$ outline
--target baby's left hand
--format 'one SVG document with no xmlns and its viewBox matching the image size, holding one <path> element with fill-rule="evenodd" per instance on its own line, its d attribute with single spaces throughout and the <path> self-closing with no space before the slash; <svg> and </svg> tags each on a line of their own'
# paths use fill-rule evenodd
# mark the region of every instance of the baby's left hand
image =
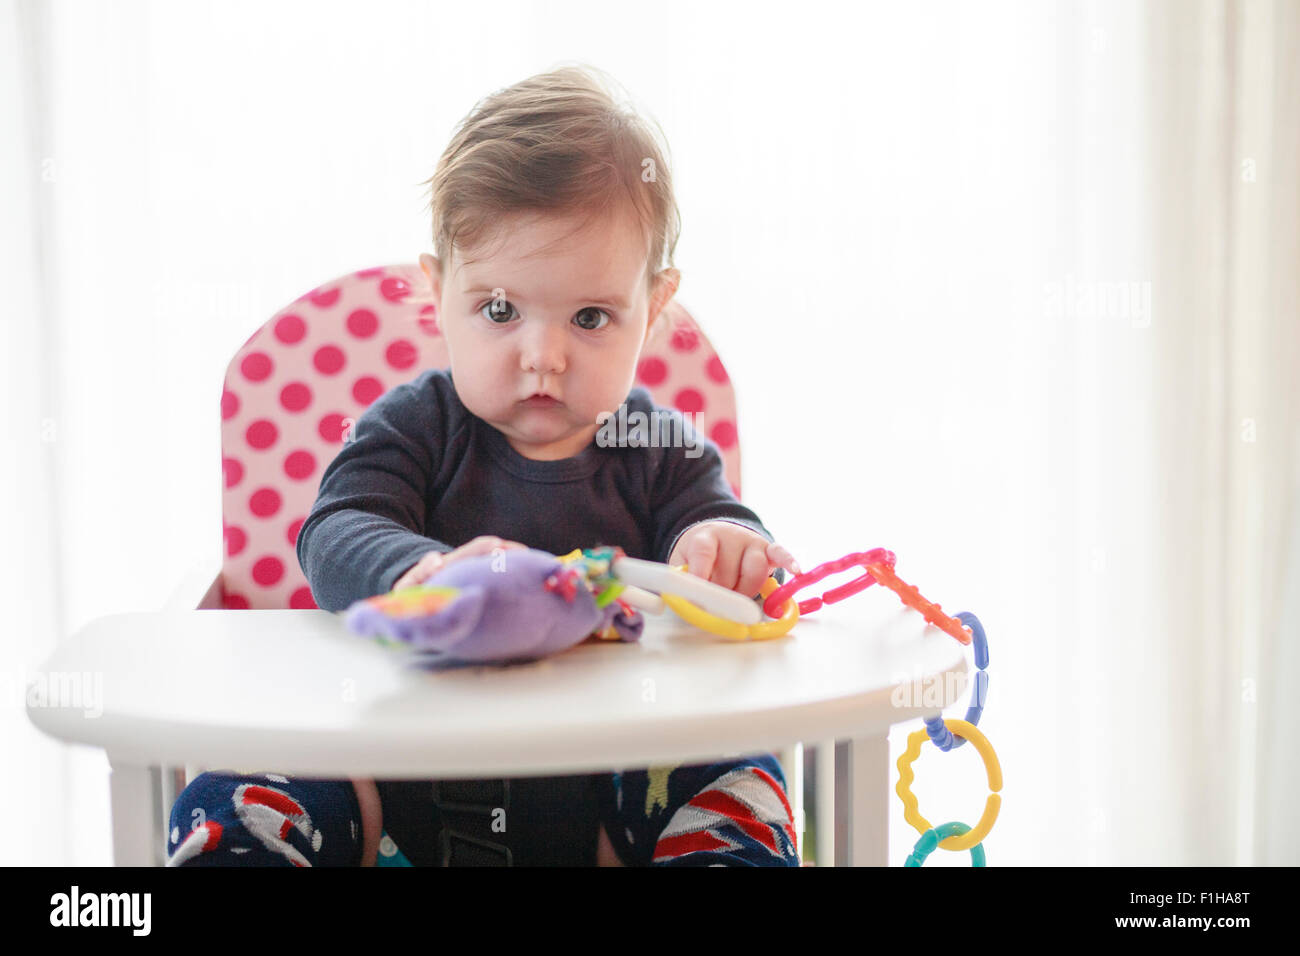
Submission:
<svg viewBox="0 0 1300 956">
<path fill-rule="evenodd" d="M 798 564 L 788 550 L 746 527 L 728 521 L 707 521 L 692 527 L 679 539 L 668 562 L 673 568 L 687 563 L 689 572 L 712 582 L 750 597 L 757 596 L 763 583 L 776 567 L 780 567 L 795 575 L 801 573 Z"/>
</svg>

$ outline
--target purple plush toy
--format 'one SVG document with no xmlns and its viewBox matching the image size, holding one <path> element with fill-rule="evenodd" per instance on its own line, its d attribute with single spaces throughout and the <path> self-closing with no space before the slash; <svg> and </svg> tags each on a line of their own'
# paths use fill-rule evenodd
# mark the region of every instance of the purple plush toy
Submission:
<svg viewBox="0 0 1300 956">
<path fill-rule="evenodd" d="M 601 597 L 607 587 L 617 587 L 608 576 L 609 564 L 623 552 L 615 547 L 573 553 L 564 559 L 538 549 L 510 549 L 493 554 L 461 559 L 435 573 L 421 585 L 355 602 L 346 613 L 346 625 L 353 632 L 385 642 L 408 647 L 429 663 L 499 663 L 533 660 L 568 649 L 591 636 L 628 641 L 638 640 L 645 624 L 639 611 L 612 595 Z"/>
</svg>

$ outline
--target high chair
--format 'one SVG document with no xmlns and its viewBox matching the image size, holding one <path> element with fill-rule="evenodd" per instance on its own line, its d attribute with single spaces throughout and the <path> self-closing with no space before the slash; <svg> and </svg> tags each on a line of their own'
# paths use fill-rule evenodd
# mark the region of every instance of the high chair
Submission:
<svg viewBox="0 0 1300 956">
<path fill-rule="evenodd" d="M 868 599 L 834 604 L 799 622 L 797 640 L 722 642 L 673 615 L 650 615 L 640 642 L 612 647 L 581 647 L 525 667 L 435 675 L 398 666 L 373 644 L 356 641 L 315 606 L 296 559 L 295 537 L 315 499 L 320 475 L 365 407 L 385 391 L 446 360 L 427 281 L 415 266 L 400 265 L 356 272 L 320 286 L 279 312 L 243 345 L 228 368 L 222 406 L 224 560 L 219 571 L 199 569 L 188 574 L 164 608 L 96 617 L 54 647 L 27 693 L 26 714 L 35 727 L 58 741 L 102 748 L 108 756 L 114 862 L 118 865 L 162 864 L 168 848 L 167 817 L 178 793 L 203 766 L 336 778 L 354 774 L 378 779 L 505 778 L 680 764 L 775 751 L 784 766 L 797 846 L 803 847 L 801 741 L 817 746 L 817 860 L 835 865 L 888 865 L 890 728 L 941 711 L 964 698 L 969 668 L 960 644 L 896 601 Z M 672 303 L 644 355 L 637 377 L 661 403 L 699 414 L 700 429 L 719 446 L 733 491 L 740 492 L 734 397 L 719 359 L 685 308 Z M 502 696 L 481 693 L 481 679 L 510 689 Z M 824 485 L 827 495 L 856 491 L 847 482 Z M 348 674 L 348 696 L 328 683 Z M 252 609 L 249 615 L 197 611 Z M 646 681 L 664 692 L 646 698 Z M 456 734 L 428 733 L 455 724 Z"/>
<path fill-rule="evenodd" d="M 353 272 L 316 288 L 277 313 L 250 337 L 228 366 L 222 397 L 223 532 L 225 551 L 220 577 L 221 608 L 316 608 L 296 555 L 295 538 L 316 497 L 322 472 L 336 454 L 356 419 L 381 394 L 431 368 L 447 368 L 450 362 L 426 276 L 417 265 L 399 265 Z M 636 384 L 647 388 L 657 403 L 694 414 L 698 430 L 718 445 L 733 493 L 740 498 L 740 461 L 734 393 L 722 363 L 697 324 L 680 304 L 670 300 L 638 364 Z"/>
<path fill-rule="evenodd" d="M 197 608 L 242 609 L 317 608 L 296 556 L 296 537 L 315 500 L 321 476 L 363 411 L 382 394 L 430 369 L 450 366 L 428 280 L 417 264 L 398 264 L 349 273 L 318 286 L 275 314 L 246 340 L 227 368 L 221 402 L 224 555 L 215 579 L 186 583 L 173 606 L 195 608 L 184 588 L 201 589 Z M 702 330 L 680 303 L 669 301 L 637 367 L 636 384 L 648 389 L 658 404 L 693 414 L 697 429 L 718 446 L 733 493 L 740 498 L 740 457 L 734 392 L 724 366 Z M 200 768 L 163 768 L 154 810 L 163 814 L 154 829 L 161 835 L 174 798 Z M 802 802 L 793 747 L 780 752 L 798 825 L 802 830 Z"/>
</svg>

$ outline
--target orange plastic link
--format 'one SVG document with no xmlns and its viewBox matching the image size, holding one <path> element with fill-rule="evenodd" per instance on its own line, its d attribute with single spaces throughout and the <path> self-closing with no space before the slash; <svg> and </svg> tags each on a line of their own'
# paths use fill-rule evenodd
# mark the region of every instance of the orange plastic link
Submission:
<svg viewBox="0 0 1300 956">
<path fill-rule="evenodd" d="M 940 606 L 925 599 L 915 586 L 909 585 L 900 579 L 890 566 L 879 563 L 867 564 L 868 571 L 878 583 L 894 591 L 900 598 L 904 604 L 919 611 L 927 622 L 935 625 L 964 645 L 969 645 L 972 639 L 971 634 L 959 621 L 943 613 Z"/>
</svg>

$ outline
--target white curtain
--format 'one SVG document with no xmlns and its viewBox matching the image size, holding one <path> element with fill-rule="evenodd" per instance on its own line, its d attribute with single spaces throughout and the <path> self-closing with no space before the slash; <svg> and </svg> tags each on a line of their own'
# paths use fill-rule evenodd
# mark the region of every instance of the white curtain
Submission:
<svg viewBox="0 0 1300 956">
<path fill-rule="evenodd" d="M 1149 168 L 1153 285 L 1163 289 L 1165 322 L 1152 324 L 1153 452 L 1157 457 L 1157 522 L 1151 581 L 1164 600 L 1164 661 L 1178 662 L 1163 683 L 1180 706 L 1166 726 L 1162 762 L 1176 771 L 1169 793 L 1179 795 L 1165 833 L 1188 861 L 1272 865 L 1300 863 L 1300 826 L 1289 805 L 1300 781 L 1288 701 L 1300 669 L 1300 387 L 1300 9 L 1292 2 L 1161 6 L 1147 20 L 1153 153 Z"/>
<path fill-rule="evenodd" d="M 1300 863 L 1300 836 L 1286 800 L 1298 782 L 1283 695 L 1300 677 L 1300 411 L 1297 407 L 1300 135 L 1300 11 L 1279 2 L 902 4 L 551 4 L 80 2 L 0 1 L 1 250 L 0 365 L 8 429 L 0 491 L 9 508 L 0 568 L 7 624 L 0 652 L 0 749 L 6 776 L 31 785 L 0 787 L 1 849 L 0 863 L 108 863 L 107 767 L 99 752 L 60 746 L 27 723 L 20 689 L 55 643 L 102 614 L 158 608 L 188 568 L 220 560 L 218 401 L 225 364 L 260 321 L 326 277 L 429 250 L 422 188 L 456 120 L 487 92 L 563 62 L 588 62 L 613 73 L 666 129 L 683 216 L 681 297 L 711 335 L 738 387 L 746 498 L 805 567 L 878 544 L 899 553 L 899 574 L 949 610 L 975 610 L 990 632 L 992 684 L 984 720 L 1007 777 L 1002 815 L 986 844 L 991 865 Z M 975 822 L 986 785 L 974 751 L 923 755 L 915 788 L 929 817 Z M 891 807 L 891 861 L 900 864 L 917 835 Z M 931 857 L 926 865 L 963 865 L 956 854 Z M 895 757 L 913 724 L 890 735 Z"/>
</svg>

